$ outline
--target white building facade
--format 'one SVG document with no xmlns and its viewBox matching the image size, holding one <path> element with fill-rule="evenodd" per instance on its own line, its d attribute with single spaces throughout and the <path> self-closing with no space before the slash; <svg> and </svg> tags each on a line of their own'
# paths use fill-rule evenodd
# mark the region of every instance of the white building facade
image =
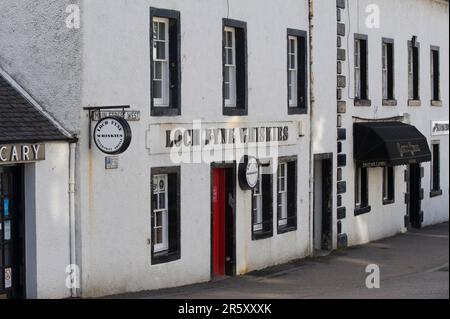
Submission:
<svg viewBox="0 0 450 319">
<path fill-rule="evenodd" d="M 411 201 L 405 202 L 405 193 L 410 193 L 403 162 L 386 171 L 386 196 L 383 202 L 383 168 L 370 164 L 355 188 L 355 172 L 372 158 L 354 160 L 353 123 L 402 123 L 422 134 L 428 148 L 410 154 L 406 160 L 421 163 L 423 175 L 418 193 L 424 198 L 414 203 L 420 227 L 448 220 L 448 167 L 440 164 L 448 162 L 448 37 L 432 30 L 448 29 L 448 2 L 420 0 L 411 7 L 410 0 L 376 1 L 380 19 L 379 29 L 365 25 L 367 3 L 352 1 L 255 1 L 166 1 L 160 0 L 116 1 L 63 1 L 45 6 L 26 1 L 18 5 L 0 4 L 0 54 L 2 72 L 26 91 L 68 139 L 47 147 L 46 161 L 7 164 L 36 168 L 36 190 L 23 198 L 35 198 L 36 225 L 28 227 L 36 233 L 36 251 L 24 250 L 41 257 L 24 271 L 28 283 L 20 296 L 32 298 L 91 297 L 187 285 L 225 276 L 235 276 L 349 245 L 355 245 L 408 231 Z M 420 64 L 408 82 L 408 40 L 420 45 Z M 355 33 L 366 46 L 367 68 L 361 72 L 354 62 Z M 395 27 L 401 14 L 405 24 L 417 14 L 415 29 Z M 382 52 L 392 53 L 393 67 L 382 67 Z M 38 219 L 52 219 L 51 235 Z M 382 50 L 384 37 L 396 46 Z M 35 20 L 49 11 L 46 23 Z M 364 91 L 370 95 L 355 97 L 355 90 Z M 41 27 L 29 32 L 29 21 Z M 383 74 L 389 87 L 383 93 Z M 408 83 L 412 85 L 412 98 L 408 97 Z M 129 146 L 120 137 L 132 137 Z M 110 143 L 118 138 L 121 149 Z M 34 261 L 26 252 L 24 262 Z M 13 30 L 24 35 L 18 41 Z M 5 288 L 6 297 L 15 297 Z M 425 162 L 417 159 L 421 153 Z"/>
</svg>

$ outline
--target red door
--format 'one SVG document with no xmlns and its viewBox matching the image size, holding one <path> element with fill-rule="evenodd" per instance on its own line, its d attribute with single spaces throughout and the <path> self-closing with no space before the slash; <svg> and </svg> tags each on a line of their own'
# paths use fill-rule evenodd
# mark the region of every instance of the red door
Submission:
<svg viewBox="0 0 450 319">
<path fill-rule="evenodd" d="M 226 225 L 226 177 L 226 169 L 213 169 L 213 187 L 212 191 L 213 211 L 213 252 L 213 276 L 225 276 L 226 272 L 225 266 L 226 260 L 226 237 L 225 233 Z"/>
</svg>

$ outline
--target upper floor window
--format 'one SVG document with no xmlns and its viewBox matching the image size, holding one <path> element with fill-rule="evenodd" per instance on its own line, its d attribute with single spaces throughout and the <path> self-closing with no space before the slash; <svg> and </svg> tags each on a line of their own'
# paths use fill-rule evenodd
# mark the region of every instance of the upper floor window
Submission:
<svg viewBox="0 0 450 319">
<path fill-rule="evenodd" d="M 440 178 L 440 145 L 439 141 L 432 141 L 432 152 L 431 173 L 431 197 L 439 196 L 443 193 L 441 189 Z"/>
<path fill-rule="evenodd" d="M 307 78 L 308 80 L 307 71 L 308 70 L 307 63 L 307 33 L 303 31 L 288 29 L 288 33 L 287 42 L 288 40 L 287 52 L 288 94 L 288 114 L 307 114 Z"/>
<path fill-rule="evenodd" d="M 176 11 L 152 8 L 150 9 L 151 20 L 151 112 L 152 116 L 173 116 L 181 114 L 181 98 L 180 41 L 180 13 Z"/>
<path fill-rule="evenodd" d="M 235 28 L 226 27 L 224 31 L 224 52 L 225 56 L 224 69 L 224 101 L 225 107 L 236 107 L 236 45 Z"/>
<path fill-rule="evenodd" d="M 239 21 L 227 19 L 223 19 L 223 114 L 231 116 L 248 115 L 247 96 L 247 53 L 246 30 L 246 23 Z"/>
<path fill-rule="evenodd" d="M 355 34 L 354 51 L 354 74 L 355 105 L 360 106 L 370 106 L 368 95 L 368 89 L 369 91 L 368 82 L 368 37 L 365 35 Z"/>
<path fill-rule="evenodd" d="M 413 101 L 420 101 L 419 82 L 419 60 L 420 46 L 418 42 L 414 40 L 415 41 L 408 41 L 408 90 L 409 106 L 418 106 L 418 104 Z"/>
<path fill-rule="evenodd" d="M 438 47 L 432 46 L 431 49 L 431 71 L 431 90 L 432 102 L 436 102 L 440 101 L 440 50 Z"/>
<path fill-rule="evenodd" d="M 393 105 L 388 101 L 395 101 L 394 88 L 394 78 L 395 80 L 394 71 L 394 41 L 391 39 L 383 39 L 382 44 L 382 78 L 383 100 L 383 105 Z"/>
</svg>

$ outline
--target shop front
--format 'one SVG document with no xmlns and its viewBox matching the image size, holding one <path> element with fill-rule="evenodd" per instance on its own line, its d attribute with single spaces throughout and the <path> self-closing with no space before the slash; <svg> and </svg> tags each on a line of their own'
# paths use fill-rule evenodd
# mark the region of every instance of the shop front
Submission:
<svg viewBox="0 0 450 319">
<path fill-rule="evenodd" d="M 69 264 L 68 251 L 69 245 L 63 247 L 69 236 L 65 215 L 68 211 L 69 144 L 71 137 L 54 123 L 25 96 L 21 93 L 20 89 L 0 75 L 0 299 L 6 299 L 48 297 L 60 297 L 67 294 L 64 282 L 65 267 Z M 46 269 L 58 272 L 46 273 Z"/>
<path fill-rule="evenodd" d="M 357 188 L 355 202 L 358 204 L 354 215 L 360 215 L 370 212 L 367 191 L 360 191 L 367 182 L 369 174 L 368 169 L 383 168 L 383 205 L 388 205 L 394 202 L 396 193 L 401 193 L 401 189 L 396 189 L 395 178 L 395 167 L 402 166 L 406 167 L 404 179 L 406 184 L 405 202 L 407 212 L 405 216 L 405 227 L 421 228 L 424 218 L 422 208 L 422 201 L 424 197 L 424 191 L 422 187 L 422 179 L 424 175 L 424 169 L 421 163 L 430 162 L 432 158 L 430 149 L 427 139 L 416 127 L 400 122 L 366 122 L 354 124 L 354 154 L 357 176 L 356 180 Z"/>
</svg>

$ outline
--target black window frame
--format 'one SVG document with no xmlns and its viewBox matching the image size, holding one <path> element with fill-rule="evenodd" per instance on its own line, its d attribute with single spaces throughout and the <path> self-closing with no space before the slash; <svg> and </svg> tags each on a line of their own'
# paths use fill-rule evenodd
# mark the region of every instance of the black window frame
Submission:
<svg viewBox="0 0 450 319">
<path fill-rule="evenodd" d="M 155 265 L 172 262 L 181 259 L 181 201 L 181 169 L 178 165 L 174 167 L 160 167 L 151 169 L 151 179 L 150 183 L 151 187 L 151 197 L 150 201 L 151 213 L 150 215 L 151 219 L 151 264 Z M 153 177 L 156 175 L 162 175 L 167 173 L 168 177 L 168 205 L 169 203 L 168 212 L 168 224 L 169 250 L 162 252 L 154 252 L 153 232 L 154 226 L 154 215 L 153 198 L 154 194 L 153 187 Z M 176 181 L 176 185 L 174 190 L 172 187 L 174 181 Z"/>
<path fill-rule="evenodd" d="M 441 62 L 440 47 L 431 45 L 430 50 L 430 56 L 431 60 L 430 67 L 434 69 L 429 71 L 432 75 L 431 82 L 431 103 L 434 104 L 437 102 L 441 102 L 441 71 L 440 73 Z"/>
<path fill-rule="evenodd" d="M 278 166 L 277 169 L 277 212 L 277 234 L 285 234 L 285 233 L 297 231 L 298 211 L 297 199 L 298 193 L 298 160 L 297 156 L 289 156 L 285 157 L 280 157 L 278 160 L 278 165 L 282 163 L 287 163 L 287 170 L 286 174 L 287 182 L 287 225 L 280 226 L 279 223 L 281 215 L 279 209 L 279 203 L 278 174 Z"/>
<path fill-rule="evenodd" d="M 248 59 L 247 36 L 247 22 L 227 18 L 223 18 L 222 29 L 222 110 L 224 116 L 248 116 Z M 229 107 L 225 106 L 225 61 L 225 44 L 224 31 L 226 27 L 233 28 L 235 29 L 236 59 L 236 107 Z"/>
<path fill-rule="evenodd" d="M 383 176 L 382 180 L 383 184 L 382 190 L 383 188 L 383 205 L 389 205 L 395 203 L 395 167 L 393 166 L 387 166 L 383 167 Z M 388 170 L 388 174 L 387 189 L 385 187 L 385 180 L 386 176 L 385 172 L 386 168 Z"/>
<path fill-rule="evenodd" d="M 181 15 L 179 11 L 150 7 L 150 33 L 149 37 L 150 41 L 150 94 L 151 116 L 156 117 L 161 117 L 168 116 L 172 117 L 181 115 L 181 85 L 182 81 L 181 77 Z M 153 90 L 153 76 L 154 72 L 153 61 L 153 18 L 165 18 L 169 20 L 169 86 L 169 107 L 159 107 L 154 105 Z"/>
<path fill-rule="evenodd" d="M 409 79 L 408 82 L 408 106 L 420 106 L 421 97 L 420 90 L 420 43 L 416 40 L 413 44 L 413 41 L 409 40 L 407 45 L 408 51 L 408 57 L 409 55 L 409 48 L 413 48 L 412 58 L 413 68 L 413 95 L 412 99 L 409 95 Z M 409 71 L 409 59 L 408 62 L 408 66 L 407 70 Z M 408 75 L 409 78 L 409 73 Z"/>
<path fill-rule="evenodd" d="M 262 225 L 263 229 L 255 231 L 254 228 L 255 224 L 255 218 L 253 213 L 254 209 L 254 190 L 251 191 L 252 197 L 252 212 L 251 216 L 252 220 L 251 226 L 252 236 L 253 241 L 265 239 L 273 237 L 273 174 L 267 174 L 267 172 L 271 167 L 270 163 L 266 164 L 261 164 L 260 169 L 263 170 L 262 175 L 262 188 L 263 214 L 262 219 L 263 217 Z"/>
<path fill-rule="evenodd" d="M 387 82 L 388 88 L 387 87 L 388 95 L 387 99 L 384 98 L 384 96 L 382 97 L 384 106 L 396 106 L 397 104 L 395 92 L 395 43 L 394 39 L 390 38 L 382 38 L 382 56 L 384 53 L 384 45 L 386 44 L 388 47 L 388 54 L 386 58 L 387 68 L 388 74 L 387 78 L 388 84 Z"/>
<path fill-rule="evenodd" d="M 365 106 L 370 107 L 371 105 L 369 85 L 369 39 L 368 35 L 364 34 L 354 33 L 354 50 L 356 49 L 355 44 L 358 39 L 360 42 L 360 66 L 361 71 L 360 82 L 361 82 L 359 96 L 360 97 L 356 98 L 356 92 L 355 90 L 354 106 Z M 355 69 L 355 60 L 354 62 L 354 71 Z M 361 44 L 365 44 L 363 47 Z M 356 78 L 355 81 L 356 84 Z"/>
<path fill-rule="evenodd" d="M 287 50 L 286 55 L 288 58 L 289 52 L 289 37 L 296 37 L 297 39 L 297 101 L 297 107 L 289 107 L 289 88 L 287 87 L 287 97 L 288 115 L 308 114 L 308 103 L 309 105 L 308 91 L 308 33 L 302 30 L 292 29 L 288 28 L 287 31 Z M 289 85 L 289 59 L 287 59 L 287 86 Z"/>
<path fill-rule="evenodd" d="M 369 213 L 371 211 L 371 207 L 369 204 L 369 168 L 362 166 L 355 166 L 355 208 L 354 214 L 357 216 Z M 356 183 L 356 170 L 360 169 L 361 179 L 361 183 Z M 360 203 L 356 203 L 356 191 L 361 193 Z M 361 190 L 357 189 L 357 186 L 361 187 Z"/>
<path fill-rule="evenodd" d="M 430 188 L 431 188 L 430 193 L 430 197 L 435 197 L 440 196 L 443 194 L 440 175 L 441 171 L 440 167 L 441 163 L 441 156 L 440 141 L 432 141 L 431 146 L 432 157 L 431 166 L 431 172 L 430 177 L 431 175 Z"/>
</svg>

